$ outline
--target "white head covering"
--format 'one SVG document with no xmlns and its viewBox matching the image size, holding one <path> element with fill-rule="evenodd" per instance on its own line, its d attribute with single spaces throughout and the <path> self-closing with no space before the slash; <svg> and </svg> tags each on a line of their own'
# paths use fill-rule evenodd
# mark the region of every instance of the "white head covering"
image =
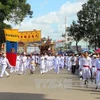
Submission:
<svg viewBox="0 0 100 100">
<path fill-rule="evenodd" d="M 94 55 L 93 55 L 94 58 L 98 56 Z"/>
<path fill-rule="evenodd" d="M 3 56 L 6 57 L 6 54 L 4 52 Z"/>
</svg>

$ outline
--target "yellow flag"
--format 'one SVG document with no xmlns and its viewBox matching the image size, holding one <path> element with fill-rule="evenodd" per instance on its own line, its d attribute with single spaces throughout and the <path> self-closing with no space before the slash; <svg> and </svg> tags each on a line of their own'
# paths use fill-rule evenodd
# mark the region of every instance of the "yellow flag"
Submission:
<svg viewBox="0 0 100 100">
<path fill-rule="evenodd" d="M 19 40 L 20 38 L 19 42 L 36 42 L 41 41 L 41 30 L 35 30 L 33 31 L 23 31 L 19 32 Z"/>
<path fill-rule="evenodd" d="M 41 30 L 25 31 L 18 32 L 18 29 L 4 29 L 4 30 L 6 41 L 20 42 L 36 42 L 41 41 Z"/>
<path fill-rule="evenodd" d="M 19 36 L 18 29 L 4 29 L 5 37 L 6 41 L 10 41 L 17 42 L 19 41 Z"/>
</svg>

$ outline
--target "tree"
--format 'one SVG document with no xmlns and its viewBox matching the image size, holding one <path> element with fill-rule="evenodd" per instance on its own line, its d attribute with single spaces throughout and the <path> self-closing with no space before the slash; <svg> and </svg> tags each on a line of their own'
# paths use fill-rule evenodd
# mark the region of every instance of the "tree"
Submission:
<svg viewBox="0 0 100 100">
<path fill-rule="evenodd" d="M 1 51 L 1 47 L 2 43 L 6 42 L 5 41 L 5 37 L 3 29 L 6 28 L 7 29 L 11 29 L 12 28 L 11 25 L 10 25 L 3 23 L 4 24 L 0 25 L 1 26 L 3 27 L 0 27 L 0 49 Z"/>
<path fill-rule="evenodd" d="M 89 0 L 87 3 L 83 4 L 82 9 L 82 10 L 77 13 L 78 18 L 78 22 L 80 25 L 82 29 L 83 38 L 84 37 L 85 37 L 89 39 L 89 41 L 90 45 L 95 46 L 95 48 L 96 50 L 96 47 L 100 47 L 100 0 Z"/>
<path fill-rule="evenodd" d="M 76 43 L 76 48 L 78 53 L 78 42 L 82 39 L 82 35 L 80 29 L 80 25 L 78 24 L 74 21 L 73 20 L 71 27 L 70 25 L 68 36 L 72 36 Z"/>
<path fill-rule="evenodd" d="M 10 21 L 15 24 L 17 24 L 21 23 L 24 19 L 25 17 L 29 16 L 31 19 L 33 12 L 32 10 L 31 12 L 31 6 L 25 1 L 27 0 L 0 0 L 0 37 L 1 39 L 2 37 L 2 42 L 0 38 L 0 44 L 1 43 L 5 41 L 3 31 L 4 28 L 11 28 L 11 26 L 4 23 L 4 20 Z"/>
</svg>

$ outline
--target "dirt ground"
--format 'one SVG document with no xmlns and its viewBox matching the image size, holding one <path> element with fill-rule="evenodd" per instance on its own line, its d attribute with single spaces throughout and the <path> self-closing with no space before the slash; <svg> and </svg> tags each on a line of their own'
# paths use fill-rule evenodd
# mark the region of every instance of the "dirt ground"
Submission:
<svg viewBox="0 0 100 100">
<path fill-rule="evenodd" d="M 68 73 L 67 69 L 62 69 L 60 70 L 60 74 L 55 74 L 53 70 L 45 74 L 40 75 L 42 74 L 39 73 L 39 69 L 37 66 L 36 70 L 33 75 L 30 75 L 28 70 L 26 75 L 18 75 L 18 73 L 12 73 L 8 79 L 5 75 L 4 77 L 0 79 L 0 100 L 100 100 L 100 90 L 95 90 L 95 84 L 90 82 L 89 83 L 88 88 L 84 86 L 82 81 L 80 81 L 78 76 L 76 75 L 72 75 L 69 71 Z"/>
</svg>

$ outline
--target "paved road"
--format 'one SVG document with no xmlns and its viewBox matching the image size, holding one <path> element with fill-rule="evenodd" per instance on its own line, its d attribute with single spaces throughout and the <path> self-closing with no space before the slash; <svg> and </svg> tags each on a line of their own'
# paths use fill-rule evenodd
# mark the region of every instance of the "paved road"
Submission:
<svg viewBox="0 0 100 100">
<path fill-rule="evenodd" d="M 50 71 L 49 73 L 41 75 L 39 72 L 39 68 L 36 68 L 36 70 L 33 75 L 30 75 L 28 71 L 27 70 L 27 75 L 18 75 L 18 73 L 15 73 L 9 76 L 11 77 L 8 78 L 7 79 L 5 75 L 3 79 L 2 77 L 0 80 L 0 100 L 100 100 L 100 90 L 95 91 L 94 87 L 95 89 L 94 83 L 91 84 L 91 82 L 88 87 L 88 88 L 83 86 L 83 82 L 78 79 L 80 78 L 76 75 L 71 75 L 70 72 L 66 71 L 66 69 L 62 69 L 60 70 L 60 74 L 55 74 L 54 71 Z"/>
</svg>

